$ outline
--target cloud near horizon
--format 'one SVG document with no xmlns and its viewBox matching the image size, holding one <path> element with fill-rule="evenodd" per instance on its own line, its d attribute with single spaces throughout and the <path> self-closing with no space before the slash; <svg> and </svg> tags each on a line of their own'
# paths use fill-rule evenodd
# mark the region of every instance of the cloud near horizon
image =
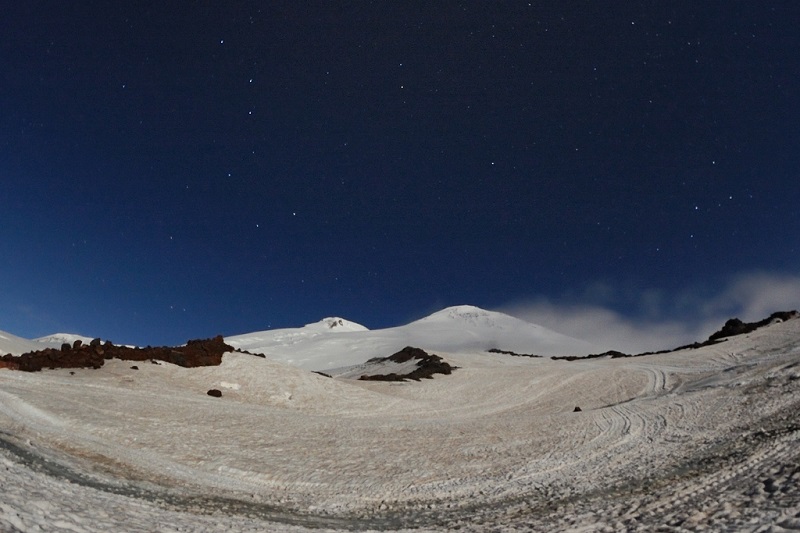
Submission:
<svg viewBox="0 0 800 533">
<path fill-rule="evenodd" d="M 695 288 L 686 288 L 671 294 L 655 289 L 640 291 L 621 291 L 607 284 L 597 283 L 590 286 L 581 294 L 565 295 L 563 303 L 543 298 L 509 304 L 498 310 L 564 334 L 593 343 L 602 351 L 613 349 L 631 353 L 668 349 L 705 339 L 724 324 L 727 319 L 734 317 L 747 321 L 758 321 L 776 311 L 786 311 L 800 308 L 800 276 L 784 275 L 759 272 L 740 275 L 730 279 L 722 289 L 712 293 Z M 615 310 L 620 308 L 633 310 L 625 314 Z"/>
</svg>

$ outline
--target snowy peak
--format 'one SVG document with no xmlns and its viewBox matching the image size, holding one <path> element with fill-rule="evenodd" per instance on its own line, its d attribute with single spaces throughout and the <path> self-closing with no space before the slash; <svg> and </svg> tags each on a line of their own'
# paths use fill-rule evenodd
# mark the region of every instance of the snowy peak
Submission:
<svg viewBox="0 0 800 533">
<path fill-rule="evenodd" d="M 84 344 L 88 344 L 92 339 L 88 337 L 73 334 L 61 333 L 57 333 L 34 339 L 27 339 L 16 336 L 6 332 L 0 331 L 0 355 L 10 354 L 15 355 L 20 355 L 24 353 L 41 350 L 45 348 L 60 348 L 62 344 L 67 343 L 71 345 L 77 340 L 81 340 Z"/>
<path fill-rule="evenodd" d="M 33 339 L 33 341 L 42 343 L 56 347 L 60 347 L 61 344 L 68 344 L 72 345 L 76 340 L 81 340 L 83 344 L 89 344 L 93 339 L 89 337 L 66 333 L 56 333 L 46 336 Z"/>
<path fill-rule="evenodd" d="M 338 332 L 369 331 L 366 327 L 357 323 L 349 321 L 345 319 L 337 317 L 327 317 L 316 323 L 308 324 L 304 327 L 310 329 L 319 329 L 325 331 Z"/>
<path fill-rule="evenodd" d="M 479 352 L 496 349 L 547 356 L 583 355 L 601 352 L 608 348 L 595 346 L 505 314 L 467 305 L 461 305 L 444 309 L 407 325 L 387 329 L 369 330 L 363 326 L 337 317 L 330 317 L 300 328 L 271 330 L 227 337 L 226 342 L 232 346 L 255 353 L 265 354 L 269 358 L 304 368 L 323 371 L 361 364 L 375 357 L 385 357 L 407 346 L 411 346 L 435 352 Z"/>
<path fill-rule="evenodd" d="M 226 337 L 226 342 L 235 348 L 257 353 L 290 352 L 295 355 L 285 357 L 286 362 L 294 363 L 299 359 L 305 359 L 303 353 L 308 350 L 313 351 L 313 346 L 329 338 L 337 339 L 369 331 L 366 327 L 339 317 L 327 317 L 318 322 L 309 324 L 298 328 L 287 328 L 261 331 Z"/>
<path fill-rule="evenodd" d="M 461 326 L 471 328 L 477 327 L 481 328 L 502 329 L 506 329 L 511 326 L 523 324 L 536 328 L 542 328 L 534 324 L 528 323 L 514 317 L 499 312 L 489 311 L 470 305 L 460 305 L 443 309 L 415 322 L 419 324 L 434 324 L 454 326 Z"/>
<path fill-rule="evenodd" d="M 591 353 L 599 347 L 578 339 L 573 338 L 500 312 L 488 311 L 471 305 L 461 305 L 446 308 L 422 319 L 416 321 L 402 328 L 411 332 L 412 336 L 426 341 L 420 346 L 450 351 L 501 349 L 524 353 L 548 356 Z"/>
<path fill-rule="evenodd" d="M 470 305 L 459 305 L 445 308 L 436 312 L 420 320 L 432 320 L 451 319 L 453 320 L 468 319 L 490 315 L 492 312 L 487 311 L 478 307 Z"/>
</svg>

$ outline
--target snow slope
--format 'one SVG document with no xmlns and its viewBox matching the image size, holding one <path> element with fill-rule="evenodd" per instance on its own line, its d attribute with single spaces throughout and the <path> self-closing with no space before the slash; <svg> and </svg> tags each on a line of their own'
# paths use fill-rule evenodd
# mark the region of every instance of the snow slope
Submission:
<svg viewBox="0 0 800 533">
<path fill-rule="evenodd" d="M 502 313 L 484 310 L 475 306 L 463 305 L 447 308 L 405 326 L 413 338 L 431 347 L 447 351 L 486 350 L 494 348 L 522 353 L 548 356 L 571 355 L 585 355 L 600 348 L 590 343 L 570 337 Z"/>
<path fill-rule="evenodd" d="M 87 345 L 92 339 L 88 337 L 72 334 L 62 333 L 58 333 L 34 339 L 27 339 L 13 335 L 4 331 L 0 331 L 0 355 L 11 354 L 16 355 L 20 355 L 27 352 L 41 350 L 44 348 L 58 348 L 64 343 L 73 344 L 75 340 L 80 340 Z"/>
<path fill-rule="evenodd" d="M 111 359 L 102 369 L 59 370 L 30 373 L 0 370 L 0 531 L 259 531 L 354 530 L 485 531 L 785 531 L 800 526 L 800 320 L 790 320 L 699 349 L 625 359 L 598 359 L 570 362 L 467 351 L 448 353 L 447 360 L 460 367 L 453 374 L 419 382 L 389 383 L 332 379 L 271 360 L 240 353 L 225 354 L 222 366 L 186 369 L 167 364 L 139 364 Z M 205 395 L 209 387 L 223 390 L 221 399 Z"/>
<path fill-rule="evenodd" d="M 16 336 L 4 331 L 0 331 L 0 355 L 10 354 L 17 355 L 24 353 L 41 349 L 50 345 Z"/>
<path fill-rule="evenodd" d="M 343 319 L 327 319 L 321 323 L 307 325 L 302 328 L 265 331 L 227 337 L 226 342 L 232 346 L 254 353 L 263 354 L 272 359 L 310 370 L 324 371 L 361 364 L 372 358 L 388 356 L 407 346 L 419 347 L 427 351 L 456 352 L 462 351 L 479 352 L 494 348 L 523 353 L 548 356 L 561 355 L 582 355 L 606 349 L 555 332 L 501 313 L 488 311 L 472 306 L 457 306 L 448 308 L 404 326 L 377 330 L 368 330 L 351 322 L 344 321 L 344 327 L 336 328 L 326 327 L 327 321 Z"/>
</svg>

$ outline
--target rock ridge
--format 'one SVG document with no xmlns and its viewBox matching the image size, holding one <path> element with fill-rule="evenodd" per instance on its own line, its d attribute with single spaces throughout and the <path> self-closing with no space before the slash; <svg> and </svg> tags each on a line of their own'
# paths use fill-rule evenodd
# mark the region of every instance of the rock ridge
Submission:
<svg viewBox="0 0 800 533">
<path fill-rule="evenodd" d="M 77 339 L 73 344 L 63 343 L 60 349 L 52 348 L 28 352 L 19 356 L 7 355 L 0 358 L 0 367 L 31 372 L 40 371 L 44 369 L 69 368 L 90 368 L 97 369 L 103 366 L 105 361 L 113 358 L 129 361 L 163 361 L 187 368 L 203 366 L 216 366 L 221 364 L 223 353 L 234 352 L 234 348 L 225 343 L 221 334 L 209 339 L 189 340 L 186 345 L 177 347 L 135 347 L 117 346 L 109 341 L 103 342 L 99 339 L 94 339 L 88 345 Z"/>
</svg>

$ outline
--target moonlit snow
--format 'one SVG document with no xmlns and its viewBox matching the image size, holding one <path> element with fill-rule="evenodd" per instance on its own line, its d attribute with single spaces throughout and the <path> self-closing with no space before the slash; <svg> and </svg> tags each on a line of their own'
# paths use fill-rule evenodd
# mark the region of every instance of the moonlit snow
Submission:
<svg viewBox="0 0 800 533">
<path fill-rule="evenodd" d="M 621 531 L 780 531 L 800 529 L 800 416 L 800 319 L 781 322 L 699 349 L 629 358 L 568 361 L 488 353 L 491 348 L 545 356 L 596 353 L 604 349 L 498 313 L 462 305 L 399 328 L 373 331 L 336 317 L 303 328 L 260 332 L 226 338 L 227 343 L 263 357 L 237 352 L 226 354 L 220 367 L 184 368 L 172 365 L 110 360 L 99 370 L 0 371 L 0 531 L 297 531 L 314 530 Z M 372 358 L 388 356 L 407 345 L 420 347 L 459 368 L 451 374 L 409 382 L 359 381 L 352 369 Z M 0 353 L 20 353 L 47 341 L 28 341 L 0 331 Z M 221 399 L 205 394 L 211 388 L 222 390 Z M 312 371 L 332 371 L 332 379 Z"/>
</svg>

